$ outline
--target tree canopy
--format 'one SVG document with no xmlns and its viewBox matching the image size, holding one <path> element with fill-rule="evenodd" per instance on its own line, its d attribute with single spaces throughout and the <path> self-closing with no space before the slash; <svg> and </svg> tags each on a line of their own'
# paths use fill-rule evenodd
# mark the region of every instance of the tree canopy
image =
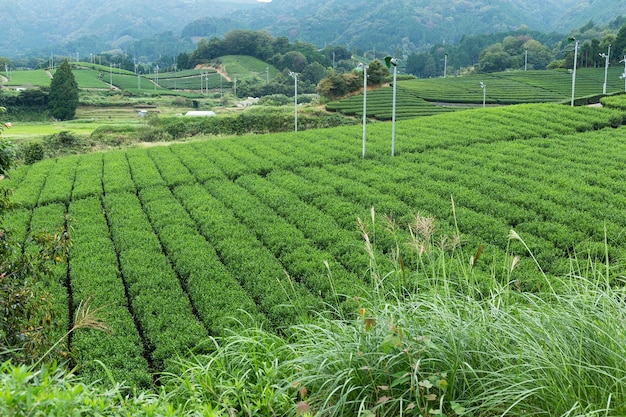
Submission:
<svg viewBox="0 0 626 417">
<path fill-rule="evenodd" d="M 48 103 L 52 116 L 57 119 L 62 120 L 69 120 L 74 117 L 79 103 L 78 98 L 78 85 L 67 60 L 64 60 L 59 66 L 54 74 L 53 78 L 50 85 L 50 91 Z"/>
</svg>

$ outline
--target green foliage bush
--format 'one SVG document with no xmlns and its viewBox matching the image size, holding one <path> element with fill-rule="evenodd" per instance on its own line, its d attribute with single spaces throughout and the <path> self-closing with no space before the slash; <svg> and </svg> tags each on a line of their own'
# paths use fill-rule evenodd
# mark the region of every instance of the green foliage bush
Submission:
<svg viewBox="0 0 626 417">
<path fill-rule="evenodd" d="M 621 93 L 616 95 L 606 96 L 601 98 L 600 102 L 604 105 L 608 107 L 624 110 L 626 110 L 626 94 Z"/>
<path fill-rule="evenodd" d="M 259 105 L 278 106 L 284 106 L 294 101 L 292 99 L 283 94 L 273 94 L 264 96 L 259 99 Z"/>
<path fill-rule="evenodd" d="M 6 175 L 13 164 L 16 156 L 15 147 L 12 143 L 6 140 L 0 139 L 0 175 Z"/>
<path fill-rule="evenodd" d="M 25 163 L 29 165 L 42 160 L 45 156 L 44 147 L 40 141 L 30 141 L 21 147 L 20 153 Z"/>
<path fill-rule="evenodd" d="M 250 111 L 231 116 L 207 117 L 169 117 L 159 118 L 152 122 L 152 126 L 159 128 L 151 133 L 157 137 L 159 131 L 173 139 L 202 135 L 241 135 L 251 133 L 262 133 L 285 132 L 294 130 L 294 114 L 283 111 L 276 112 L 268 111 Z M 298 130 L 332 127 L 355 124 L 359 121 L 336 114 L 303 113 L 298 115 Z"/>
<path fill-rule="evenodd" d="M 45 280 L 53 274 L 54 266 L 63 260 L 70 245 L 69 237 L 64 230 L 36 232 L 25 238 L 27 250 L 22 250 L 23 243 L 15 237 L 4 225 L 6 201 L 0 208 L 0 279 L 0 355 L 0 361 L 12 360 L 16 363 L 29 363 L 37 361 L 52 353 L 54 358 L 58 358 L 59 351 L 53 352 L 56 333 L 64 321 L 54 317 L 53 296 L 48 285 L 44 285 Z"/>
</svg>

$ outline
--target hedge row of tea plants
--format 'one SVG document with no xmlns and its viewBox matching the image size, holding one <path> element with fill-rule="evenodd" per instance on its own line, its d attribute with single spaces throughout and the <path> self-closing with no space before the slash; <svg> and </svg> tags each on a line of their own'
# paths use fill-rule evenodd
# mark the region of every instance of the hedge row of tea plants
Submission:
<svg viewBox="0 0 626 417">
<path fill-rule="evenodd" d="M 358 276 L 347 271 L 334 258 L 331 254 L 317 247 L 315 243 L 306 238 L 301 230 L 278 215 L 274 211 L 244 189 L 232 182 L 216 181 L 206 183 L 207 188 L 211 194 L 222 201 L 231 209 L 241 223 L 245 224 L 285 267 L 287 273 L 302 284 L 312 293 L 333 304 L 346 300 L 350 301 L 363 295 Z M 356 309 L 353 305 L 352 311 L 348 308 L 347 312 L 352 312 Z"/>
<path fill-rule="evenodd" d="M 300 200 L 296 194 L 278 186 L 267 179 L 256 175 L 247 175 L 239 178 L 236 183 L 261 200 L 265 204 L 291 224 L 301 231 L 305 238 L 309 239 L 322 250 L 327 252 L 340 262 L 347 271 L 359 271 L 363 265 L 367 265 L 369 261 L 367 254 L 362 251 L 360 246 L 354 242 L 361 238 L 355 228 L 344 229 L 340 227 L 335 218 L 319 209 Z M 297 187 L 302 182 L 298 181 L 295 185 Z"/>
<path fill-rule="evenodd" d="M 200 182 L 204 182 L 210 179 L 225 179 L 224 172 L 217 167 L 215 161 L 213 160 L 209 163 L 208 158 L 196 148 L 187 144 L 182 145 L 172 145 L 170 149 L 187 169 L 192 172 L 196 180 Z"/>
<path fill-rule="evenodd" d="M 103 153 L 92 153 L 84 155 L 79 158 L 79 163 L 76 169 L 74 183 L 72 191 L 72 200 L 77 200 L 91 196 L 98 197 L 102 194 L 103 188 L 102 180 L 103 160 Z"/>
<path fill-rule="evenodd" d="M 49 341 L 56 341 L 62 339 L 70 326 L 70 314 L 68 310 L 68 300 L 71 294 L 67 286 L 67 260 L 61 257 L 54 260 L 55 264 L 51 269 L 49 275 L 43 277 L 45 292 L 49 295 L 44 295 L 51 305 L 51 317 L 49 317 L 50 328 Z M 66 222 L 66 205 L 58 203 L 54 203 L 33 209 L 30 221 L 30 233 L 37 235 L 43 233 L 52 235 L 66 233 L 68 226 Z M 40 247 L 34 243 L 30 238 L 24 242 L 24 251 L 30 252 L 35 255 L 40 251 Z M 65 338 L 59 346 L 61 355 L 67 354 L 68 350 L 67 340 Z"/>
<path fill-rule="evenodd" d="M 260 242 L 252 231 L 240 222 L 231 210 L 223 203 L 210 195 L 206 189 L 200 185 L 183 185 L 175 189 L 174 193 L 197 223 L 203 236 L 215 247 L 218 256 L 232 274 L 238 277 L 241 286 L 249 293 L 260 309 L 268 318 L 271 325 L 277 327 L 296 323 L 305 318 L 311 310 L 315 310 L 321 307 L 321 299 L 312 295 L 301 283 L 297 281 L 299 277 L 291 277 L 286 274 L 284 267 L 269 250 Z"/>
<path fill-rule="evenodd" d="M 190 172 L 172 152 L 169 147 L 156 147 L 148 150 L 148 154 L 155 164 L 163 180 L 168 187 L 174 187 L 178 185 L 186 184 L 194 181 L 194 177 Z"/>
<path fill-rule="evenodd" d="M 102 183 L 104 188 L 104 193 L 109 194 L 119 192 L 126 192 L 133 193 L 137 191 L 131 174 L 127 156 L 124 152 L 116 151 L 105 153 L 103 157 Z"/>
<path fill-rule="evenodd" d="M 450 280 L 461 286 L 469 275 L 478 281 L 495 278 L 516 288 L 535 289 L 547 282 L 524 245 L 528 246 L 546 274 L 561 272 L 568 266 L 564 257 L 571 253 L 592 253 L 597 261 L 604 256 L 605 232 L 612 277 L 620 275 L 624 251 L 620 238 L 624 223 L 624 136 L 622 111 L 546 104 L 471 110 L 397 122 L 396 156 L 390 157 L 390 124 L 377 122 L 368 126 L 366 158 L 361 158 L 361 126 L 260 136 L 118 151 L 46 161 L 17 170 L 9 181 L 16 189 L 15 198 L 24 207 L 12 217 L 20 235 L 43 225 L 39 219 L 31 224 L 30 213 L 67 228 L 65 213 L 76 216 L 76 244 L 70 253 L 69 265 L 60 262 L 60 289 L 65 289 L 66 329 L 74 309 L 93 292 L 95 306 L 110 304 L 111 326 L 129 336 L 117 340 L 116 333 L 99 337 L 95 331 L 78 332 L 70 344 L 85 375 L 104 377 L 95 362 L 89 363 L 89 343 L 93 343 L 93 359 L 118 364 L 120 351 L 131 345 L 129 363 L 137 363 L 137 373 L 115 371 L 148 385 L 148 371 L 171 369 L 171 360 L 209 337 L 238 324 L 259 323 L 272 330 L 311 319 L 311 312 L 327 311 L 327 305 L 344 296 L 360 295 L 360 285 L 399 284 L 419 289 L 420 282 L 405 282 L 407 270 L 437 267 L 421 254 L 422 238 L 468 261 L 454 270 Z M 438 231 L 417 237 L 417 222 L 429 222 L 431 217 L 437 218 Z M 510 239 L 509 229 L 516 229 L 526 242 Z M 515 271 L 510 270 L 515 255 L 521 257 Z M 111 294 L 102 293 L 110 284 Z M 354 312 L 348 303 L 343 310 Z"/>
<path fill-rule="evenodd" d="M 103 200 L 114 244 L 119 257 L 120 267 L 131 301 L 131 307 L 143 331 L 149 351 L 157 369 L 165 369 L 167 361 L 174 359 L 178 354 L 184 354 L 199 345 L 208 335 L 207 330 L 194 313 L 188 296 L 184 291 L 179 278 L 173 269 L 169 259 L 164 254 L 160 241 L 153 231 L 152 227 L 136 195 L 127 193 L 107 193 Z"/>
<path fill-rule="evenodd" d="M 39 197 L 47 179 L 48 174 L 56 163 L 55 159 L 50 159 L 41 162 L 31 167 L 28 171 L 28 173 L 15 189 L 12 197 L 12 201 L 17 204 L 27 208 L 32 208 L 36 206 L 39 200 Z M 11 188 L 11 183 L 7 185 Z"/>
<path fill-rule="evenodd" d="M 75 177 L 76 167 L 79 161 L 76 157 L 59 158 L 52 170 L 48 173 L 48 177 L 39 197 L 38 205 L 45 205 L 51 203 L 69 203 L 71 196 Z"/>
<path fill-rule="evenodd" d="M 227 329 L 242 326 L 260 325 L 267 320 L 259 311 L 251 296 L 243 289 L 233 274 L 229 272 L 219 258 L 215 250 L 199 232 L 195 222 L 167 187 L 156 186 L 144 189 L 140 192 L 140 198 L 144 208 L 167 253 L 182 281 L 183 286 L 200 318 L 212 335 L 219 336 Z"/>
<path fill-rule="evenodd" d="M 139 149 L 129 149 L 126 153 L 131 172 L 132 179 L 137 189 L 141 190 L 148 187 L 165 185 L 165 182 L 156 166 L 154 162 L 147 154 L 145 150 Z"/>
<path fill-rule="evenodd" d="M 429 116 L 440 113 L 454 111 L 454 108 L 441 106 L 436 105 L 416 96 L 402 87 L 398 87 L 396 91 L 396 120 L 408 119 L 423 116 Z M 393 88 L 380 88 L 367 93 L 366 100 L 366 107 L 367 117 L 374 118 L 381 120 L 392 120 L 392 108 L 391 108 L 393 92 Z M 332 111 L 336 111 L 349 116 L 356 116 L 363 117 L 363 95 L 360 94 L 326 104 L 326 109 Z"/>
<path fill-rule="evenodd" d="M 92 381 L 110 382 L 107 372 L 111 372 L 114 379 L 141 387 L 148 387 L 152 385 L 151 371 L 148 354 L 144 358 L 144 345 L 140 334 L 130 310 L 131 302 L 119 270 L 117 254 L 109 234 L 109 230 L 99 196 L 73 201 L 69 208 L 69 215 L 72 220 L 73 230 L 72 234 L 73 244 L 70 253 L 70 276 L 73 299 L 72 309 L 77 309 L 81 303 L 90 303 L 91 308 L 106 324 L 112 333 L 106 333 L 93 329 L 80 329 L 72 334 L 71 350 L 73 359 L 79 364 L 78 373 Z"/>
</svg>

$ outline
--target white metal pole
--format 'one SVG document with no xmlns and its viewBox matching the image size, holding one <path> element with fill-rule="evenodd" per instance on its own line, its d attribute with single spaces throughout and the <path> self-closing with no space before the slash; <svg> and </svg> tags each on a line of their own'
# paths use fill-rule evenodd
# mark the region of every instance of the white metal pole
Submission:
<svg viewBox="0 0 626 417">
<path fill-rule="evenodd" d="M 480 84 L 481 87 L 483 91 L 483 109 L 486 105 L 486 84 L 481 81 Z"/>
<path fill-rule="evenodd" d="M 297 90 L 297 73 L 294 73 L 294 124 L 295 132 L 299 131 L 298 130 L 298 111 Z"/>
<path fill-rule="evenodd" d="M 608 53 L 606 54 L 599 54 L 605 58 L 605 74 L 603 88 L 603 94 L 606 94 L 607 90 L 608 69 L 609 64 L 610 56 L 611 45 L 609 45 L 608 48 Z"/>
<path fill-rule="evenodd" d="M 298 74 L 294 72 L 290 72 L 289 75 L 294 78 L 294 131 L 297 132 L 298 128 L 298 123 L 297 116 L 298 112 L 297 95 L 297 76 Z"/>
<path fill-rule="evenodd" d="M 392 135 L 391 144 L 391 156 L 394 156 L 395 152 L 395 127 L 396 105 L 396 95 L 397 73 L 397 67 L 398 66 L 394 65 L 393 79 L 393 83 L 392 106 L 392 130 L 391 137 Z"/>
<path fill-rule="evenodd" d="M 528 50 L 526 47 L 525 52 L 525 64 L 524 68 L 525 72 L 527 70 L 528 56 Z"/>
<path fill-rule="evenodd" d="M 444 78 L 446 78 L 447 74 L 447 60 L 448 56 L 446 53 L 444 56 Z"/>
<path fill-rule="evenodd" d="M 364 80 L 363 103 L 363 109 L 362 142 L 362 158 L 365 158 L 366 148 L 366 123 L 367 119 L 366 110 L 367 85 L 367 70 L 368 68 L 365 64 L 363 67 Z"/>
<path fill-rule="evenodd" d="M 625 81 L 625 93 L 626 91 L 626 55 L 624 55 L 624 59 L 619 63 L 623 62 L 624 64 L 624 73 L 622 75 Z"/>
<path fill-rule="evenodd" d="M 574 106 L 575 94 L 576 71 L 577 67 L 577 61 L 578 45 L 579 43 L 576 39 L 575 44 L 575 50 L 574 61 L 572 77 L 572 89 L 571 106 Z"/>
</svg>

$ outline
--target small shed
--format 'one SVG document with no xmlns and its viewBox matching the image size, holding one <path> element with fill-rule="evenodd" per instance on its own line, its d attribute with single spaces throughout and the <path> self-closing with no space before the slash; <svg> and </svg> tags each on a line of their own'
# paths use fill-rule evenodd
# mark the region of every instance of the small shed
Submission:
<svg viewBox="0 0 626 417">
<path fill-rule="evenodd" d="M 185 113 L 185 116 L 204 117 L 212 117 L 216 116 L 216 113 L 212 111 L 189 111 Z"/>
</svg>

